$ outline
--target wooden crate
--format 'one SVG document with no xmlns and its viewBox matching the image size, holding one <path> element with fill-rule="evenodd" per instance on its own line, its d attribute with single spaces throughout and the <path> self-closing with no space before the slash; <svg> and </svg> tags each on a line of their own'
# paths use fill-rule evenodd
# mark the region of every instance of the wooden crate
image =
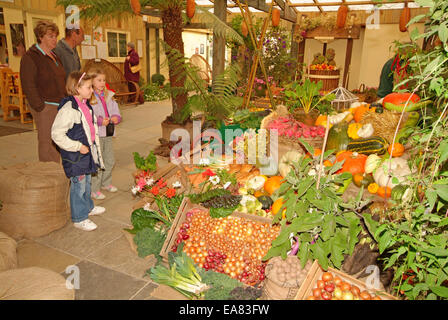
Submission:
<svg viewBox="0 0 448 320">
<path fill-rule="evenodd" d="M 160 254 L 163 262 L 168 263 L 168 253 L 170 252 L 173 245 L 176 240 L 177 235 L 183 222 L 185 221 L 187 212 L 195 208 L 203 210 L 207 210 L 207 209 L 198 204 L 192 204 L 188 197 L 185 197 L 182 202 L 175 219 L 172 224 L 172 226 L 169 231 L 166 239 L 162 247 Z M 272 224 L 272 219 L 265 217 L 258 216 L 239 212 L 234 212 L 231 216 L 242 218 L 256 222 L 265 223 Z"/>
<path fill-rule="evenodd" d="M 303 283 L 300 287 L 297 293 L 295 300 L 306 300 L 308 296 L 312 296 L 312 290 L 317 286 L 317 282 L 321 277 L 324 271 L 319 265 L 317 260 L 315 260 L 305 279 Z M 370 294 L 374 294 L 380 296 L 382 300 L 398 300 L 397 298 L 387 293 L 368 289 L 365 283 L 345 273 L 333 268 L 329 267 L 327 271 L 331 272 L 332 274 L 340 277 L 344 281 L 352 285 L 356 285 L 361 291 L 367 290 Z"/>
</svg>

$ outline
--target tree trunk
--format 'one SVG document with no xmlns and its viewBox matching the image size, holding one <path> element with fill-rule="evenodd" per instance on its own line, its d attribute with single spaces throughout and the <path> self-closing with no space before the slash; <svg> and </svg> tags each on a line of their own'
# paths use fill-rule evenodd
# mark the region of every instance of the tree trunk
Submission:
<svg viewBox="0 0 448 320">
<path fill-rule="evenodd" d="M 171 48 L 180 52 L 184 56 L 184 44 L 182 38 L 183 23 L 182 16 L 182 7 L 180 3 L 178 6 L 175 6 L 162 10 L 161 15 L 163 26 L 163 32 L 164 40 L 169 47 L 164 51 L 168 58 Z M 187 101 L 187 93 L 180 93 L 175 88 L 183 89 L 185 84 L 185 79 L 186 77 L 184 72 L 179 72 L 182 67 L 170 59 L 168 60 L 170 84 L 172 89 L 171 93 L 173 110 L 172 108 L 172 117 L 175 122 L 181 122 L 181 116 L 182 110 Z"/>
</svg>

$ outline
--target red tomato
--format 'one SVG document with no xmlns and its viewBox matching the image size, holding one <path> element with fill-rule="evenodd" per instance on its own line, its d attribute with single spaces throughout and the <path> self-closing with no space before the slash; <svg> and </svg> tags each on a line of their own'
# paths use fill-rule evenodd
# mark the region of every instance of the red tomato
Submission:
<svg viewBox="0 0 448 320">
<path fill-rule="evenodd" d="M 313 289 L 313 297 L 317 299 L 320 299 L 321 297 L 321 289 L 317 288 Z"/>
<path fill-rule="evenodd" d="M 317 286 L 319 289 L 323 289 L 325 286 L 325 282 L 321 280 L 318 280 L 317 282 Z"/>
<path fill-rule="evenodd" d="M 321 293 L 323 299 L 326 300 L 331 300 L 332 297 L 331 293 L 324 291 L 323 290 L 322 295 Z"/>
</svg>

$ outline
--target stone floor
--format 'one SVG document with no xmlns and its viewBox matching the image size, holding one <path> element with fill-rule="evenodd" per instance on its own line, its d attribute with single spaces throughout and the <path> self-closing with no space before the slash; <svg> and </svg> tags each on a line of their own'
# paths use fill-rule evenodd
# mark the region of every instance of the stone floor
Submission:
<svg viewBox="0 0 448 320">
<path fill-rule="evenodd" d="M 118 188 L 118 193 L 105 193 L 107 198 L 95 203 L 106 208 L 106 212 L 102 215 L 91 219 L 98 225 L 98 229 L 92 232 L 87 232 L 74 228 L 72 223 L 67 223 L 65 227 L 40 238 L 20 240 L 18 244 L 18 259 L 19 267 L 39 266 L 53 270 L 67 277 L 71 272 L 65 273 L 68 266 L 76 265 L 80 271 L 80 287 L 76 292 L 75 298 L 80 300 L 107 299 L 154 299 L 149 295 L 157 287 L 148 276 L 144 277 L 145 271 L 155 263 L 153 256 L 141 259 L 132 251 L 129 243 L 124 234 L 123 228 L 130 227 L 130 217 L 133 206 L 138 200 L 133 197 L 130 191 L 132 184 L 132 173 L 135 169 L 132 152 L 136 151 L 145 156 L 158 145 L 158 139 L 161 135 L 161 121 L 171 112 L 171 105 L 169 101 L 148 103 L 138 106 L 126 106 L 121 109 L 123 121 L 117 128 L 117 134 L 114 140 L 114 148 L 116 163 L 113 173 L 113 182 Z M 27 132 L 0 137 L 0 166 L 6 166 L 29 161 L 37 161 L 37 131 Z M 33 129 L 33 124 L 21 124 L 19 120 L 8 122 L 0 121 L 0 125 Z M 160 158 L 159 165 L 166 163 L 166 159 Z"/>
</svg>

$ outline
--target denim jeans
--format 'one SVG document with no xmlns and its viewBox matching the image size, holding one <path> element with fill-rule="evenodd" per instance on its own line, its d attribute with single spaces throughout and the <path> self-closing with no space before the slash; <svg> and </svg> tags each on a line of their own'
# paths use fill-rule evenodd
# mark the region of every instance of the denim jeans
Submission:
<svg viewBox="0 0 448 320">
<path fill-rule="evenodd" d="M 93 201 L 91 197 L 91 174 L 86 175 L 71 177 L 70 195 L 71 217 L 73 222 L 80 222 L 86 220 L 94 207 Z"/>
</svg>

